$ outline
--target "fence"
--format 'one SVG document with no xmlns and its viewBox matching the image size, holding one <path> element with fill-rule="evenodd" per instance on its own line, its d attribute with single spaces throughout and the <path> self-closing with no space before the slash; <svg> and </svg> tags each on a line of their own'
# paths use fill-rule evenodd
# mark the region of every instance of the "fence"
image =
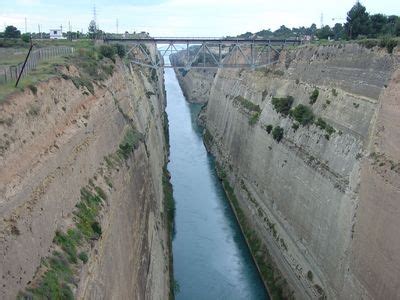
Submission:
<svg viewBox="0 0 400 300">
<path fill-rule="evenodd" d="M 23 72 L 20 78 L 22 78 L 28 74 L 30 70 L 34 69 L 40 61 L 52 58 L 54 57 L 69 54 L 74 52 L 74 48 L 70 47 L 49 47 L 47 48 L 42 48 L 32 51 L 27 61 Z M 11 81 L 16 81 L 22 69 L 23 63 L 22 61 L 20 64 L 14 66 L 0 67 L 0 84 L 5 83 Z"/>
</svg>

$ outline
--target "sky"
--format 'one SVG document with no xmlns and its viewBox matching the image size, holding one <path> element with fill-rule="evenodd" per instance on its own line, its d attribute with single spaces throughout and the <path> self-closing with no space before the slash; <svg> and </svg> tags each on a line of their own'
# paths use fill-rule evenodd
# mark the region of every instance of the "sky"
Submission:
<svg viewBox="0 0 400 300">
<path fill-rule="evenodd" d="M 309 26 L 314 22 L 320 27 L 322 13 L 324 25 L 332 25 L 337 22 L 344 23 L 347 12 L 356 1 L 353 0 L 210 0 L 115 0 L 88 0 L 0 0 L 0 28 L 1 32 L 8 25 L 14 25 L 24 34 L 26 17 L 27 32 L 38 32 L 38 23 L 42 32 L 47 32 L 52 29 L 63 27 L 63 31 L 67 31 L 70 23 L 72 31 L 80 31 L 87 32 L 88 24 L 93 18 L 93 7 L 96 7 L 98 27 L 107 32 L 117 32 L 117 18 L 118 20 L 118 32 L 147 31 L 153 36 L 179 36 L 218 37 L 243 33 L 248 31 L 255 32 L 265 29 L 275 30 L 284 24 L 288 27 Z M 367 9 L 368 13 L 382 13 L 388 15 L 400 15 L 400 0 L 362 0 L 361 2 Z"/>
</svg>

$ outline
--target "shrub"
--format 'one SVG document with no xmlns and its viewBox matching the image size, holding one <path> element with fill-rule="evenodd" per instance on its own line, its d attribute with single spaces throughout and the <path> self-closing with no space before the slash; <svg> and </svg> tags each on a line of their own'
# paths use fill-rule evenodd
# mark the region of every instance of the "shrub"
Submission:
<svg viewBox="0 0 400 300">
<path fill-rule="evenodd" d="M 272 99 L 272 103 L 273 105 L 275 110 L 279 113 L 285 116 L 287 116 L 288 115 L 294 100 L 292 96 L 288 96 L 284 98 L 279 98 L 273 97 Z"/>
<path fill-rule="evenodd" d="M 273 128 L 274 127 L 270 124 L 265 127 L 265 128 L 268 134 L 270 134 Z"/>
<path fill-rule="evenodd" d="M 309 124 L 313 122 L 314 118 L 314 115 L 310 107 L 303 105 L 304 104 L 300 104 L 290 111 L 291 116 L 298 122 L 302 125 L 304 126 Z"/>
<path fill-rule="evenodd" d="M 363 46 L 367 48 L 368 49 L 370 49 L 378 45 L 378 41 L 373 39 L 366 39 L 362 40 L 359 40 L 358 43 Z"/>
<path fill-rule="evenodd" d="M 115 49 L 117 55 L 121 58 L 126 55 L 126 50 L 124 46 L 124 45 L 118 43 L 114 45 Z"/>
<path fill-rule="evenodd" d="M 99 49 L 100 50 L 100 54 L 103 56 L 111 59 L 114 60 L 114 57 L 116 53 L 116 48 L 112 46 L 108 45 L 101 45 Z"/>
<path fill-rule="evenodd" d="M 319 91 L 318 89 L 314 89 L 314 90 L 310 96 L 310 98 L 309 96 L 310 102 L 308 103 L 313 104 L 316 102 L 319 95 Z"/>
<path fill-rule="evenodd" d="M 76 88 L 85 87 L 86 87 L 88 91 L 92 94 L 94 94 L 94 88 L 93 84 L 88 77 L 84 76 L 79 77 L 77 76 L 73 76 L 75 77 L 71 77 L 71 79 Z"/>
<path fill-rule="evenodd" d="M 106 65 L 101 65 L 101 67 L 103 71 L 106 75 L 111 76 L 113 74 L 114 70 L 114 65 L 110 64 L 104 64 Z"/>
<path fill-rule="evenodd" d="M 283 137 L 284 130 L 280 126 L 276 126 L 272 131 L 272 135 L 274 140 L 276 140 L 277 142 L 281 142 L 280 141 Z"/>
<path fill-rule="evenodd" d="M 234 98 L 234 100 L 247 110 L 257 112 L 261 112 L 261 108 L 257 105 L 248 100 L 241 96 L 238 96 Z"/>
<path fill-rule="evenodd" d="M 174 227 L 175 209 L 175 202 L 173 196 L 173 189 L 172 185 L 170 181 L 170 174 L 166 166 L 166 164 L 163 168 L 162 183 L 163 186 L 164 200 L 165 209 L 167 214 L 167 220 L 168 230 L 169 234 L 173 235 L 174 231 Z"/>
<path fill-rule="evenodd" d="M 27 86 L 29 87 L 28 88 L 31 90 L 34 95 L 37 95 L 37 87 L 31 84 Z"/>
<path fill-rule="evenodd" d="M 292 127 L 294 130 L 295 131 L 299 128 L 299 124 L 297 123 L 293 123 Z"/>
<path fill-rule="evenodd" d="M 249 120 L 249 124 L 252 126 L 256 124 L 258 121 L 260 117 L 260 114 L 262 113 L 258 112 L 254 112 Z"/>
<path fill-rule="evenodd" d="M 327 125 L 327 124 L 323 119 L 319 117 L 316 122 L 315 121 L 316 126 L 320 127 L 322 130 L 326 130 L 325 129 Z"/>
<path fill-rule="evenodd" d="M 30 42 L 30 34 L 26 33 L 22 34 L 21 37 L 22 41 L 27 43 Z"/>
<path fill-rule="evenodd" d="M 86 252 L 80 252 L 78 256 L 81 261 L 85 264 L 87 263 L 88 259 L 88 254 L 87 256 Z"/>
<path fill-rule="evenodd" d="M 59 231 L 57 231 L 54 240 L 54 242 L 58 245 L 64 250 L 68 257 L 68 260 L 72 263 L 76 263 L 77 261 L 76 243 L 72 236 L 66 234 Z"/>
<path fill-rule="evenodd" d="M 154 82 L 158 81 L 158 77 L 156 69 L 152 69 L 151 72 L 151 80 Z"/>
<path fill-rule="evenodd" d="M 379 46 L 383 48 L 386 47 L 388 53 L 393 53 L 393 49 L 397 46 L 397 41 L 388 37 L 383 37 L 379 42 Z"/>
<path fill-rule="evenodd" d="M 313 281 L 313 274 L 311 270 L 310 269 L 307 273 L 307 278 L 311 281 Z"/>
<path fill-rule="evenodd" d="M 81 200 L 76 206 L 78 210 L 74 212 L 76 225 L 79 230 L 86 239 L 98 238 L 101 233 L 101 227 L 99 230 L 99 226 L 100 226 L 96 220 L 97 215 L 100 209 L 100 205 L 102 201 L 102 198 L 94 194 L 85 188 L 81 188 Z"/>
<path fill-rule="evenodd" d="M 105 192 L 100 187 L 96 186 L 95 189 L 96 193 L 97 191 L 98 196 L 104 200 L 107 200 L 107 196 Z"/>
<path fill-rule="evenodd" d="M 338 96 L 338 93 L 336 89 L 334 87 L 332 90 L 332 95 L 336 97 Z"/>
<path fill-rule="evenodd" d="M 319 117 L 315 123 L 315 125 L 322 129 L 326 131 L 327 135 L 324 136 L 328 138 L 327 139 L 329 139 L 330 135 L 334 133 L 335 131 L 335 129 L 324 120 L 323 119 Z M 328 137 L 327 136 L 328 134 Z"/>
<path fill-rule="evenodd" d="M 72 275 L 72 271 L 67 261 L 62 254 L 58 252 L 54 252 L 52 257 L 48 261 L 49 267 L 44 275 L 42 280 L 39 285 L 35 288 L 29 290 L 29 293 L 20 293 L 21 298 L 26 299 L 70 299 L 74 299 L 73 294 L 67 283 L 71 283 L 73 280 Z"/>
<path fill-rule="evenodd" d="M 126 159 L 128 158 L 130 153 L 139 146 L 139 142 L 143 140 L 143 135 L 139 132 L 132 128 L 129 128 L 126 132 L 124 137 L 122 141 L 119 146 L 119 150 L 118 152 Z"/>
</svg>

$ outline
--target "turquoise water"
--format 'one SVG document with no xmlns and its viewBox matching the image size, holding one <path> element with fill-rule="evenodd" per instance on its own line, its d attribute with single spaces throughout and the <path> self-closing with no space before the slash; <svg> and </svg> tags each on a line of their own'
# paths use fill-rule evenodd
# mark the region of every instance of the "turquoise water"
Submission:
<svg viewBox="0 0 400 300">
<path fill-rule="evenodd" d="M 174 275 L 179 285 L 179 292 L 176 296 L 177 299 L 268 299 L 267 294 L 234 215 L 215 172 L 213 158 L 207 153 L 202 141 L 201 130 L 196 123 L 196 116 L 201 106 L 187 103 L 184 98 L 174 73 L 173 69 L 165 69 L 165 83 L 167 94 L 170 140 L 170 161 L 168 166 L 174 191 L 174 197 L 176 204 L 175 227 L 175 234 L 173 242 Z"/>
</svg>

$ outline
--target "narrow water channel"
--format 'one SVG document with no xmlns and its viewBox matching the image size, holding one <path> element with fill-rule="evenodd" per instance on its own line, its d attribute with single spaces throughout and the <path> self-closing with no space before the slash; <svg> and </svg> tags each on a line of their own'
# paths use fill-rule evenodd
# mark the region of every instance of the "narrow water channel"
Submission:
<svg viewBox="0 0 400 300">
<path fill-rule="evenodd" d="M 168 166 L 174 191 L 174 197 L 176 204 L 175 227 L 176 231 L 173 242 L 174 275 L 179 285 L 179 292 L 176 296 L 177 299 L 267 299 L 267 294 L 239 227 L 220 183 L 215 172 L 213 159 L 206 151 L 202 141 L 201 131 L 196 122 L 196 117 L 200 107 L 186 102 L 172 69 L 165 69 L 165 83 L 167 94 L 170 140 L 170 161 Z"/>
</svg>

